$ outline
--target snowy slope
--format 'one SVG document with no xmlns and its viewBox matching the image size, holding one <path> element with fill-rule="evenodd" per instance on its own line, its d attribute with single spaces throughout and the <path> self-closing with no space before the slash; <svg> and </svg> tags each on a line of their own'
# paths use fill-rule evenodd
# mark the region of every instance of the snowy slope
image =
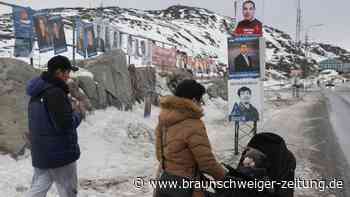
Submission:
<svg viewBox="0 0 350 197">
<path fill-rule="evenodd" d="M 136 35 L 140 35 L 152 39 L 174 45 L 179 49 L 193 56 L 212 57 L 217 57 L 219 62 L 227 64 L 227 40 L 229 29 L 235 24 L 233 19 L 202 8 L 191 7 L 176 5 L 163 10 L 154 10 L 148 11 L 133 9 L 127 9 L 116 7 L 111 7 L 99 8 L 104 17 L 114 26 L 121 31 Z M 265 34 L 267 46 L 266 57 L 267 61 L 267 65 L 279 70 L 288 71 L 292 64 L 305 64 L 308 66 L 314 66 L 320 61 L 330 57 L 338 57 L 349 62 L 350 58 L 350 53 L 339 47 L 318 43 L 312 43 L 310 47 L 309 60 L 306 59 L 304 49 L 298 51 L 296 46 L 290 35 L 272 27 L 265 26 Z M 42 10 L 54 14 L 61 14 L 69 24 L 74 15 L 79 15 L 86 21 L 93 20 L 98 13 L 98 9 L 78 8 L 57 8 L 55 9 Z M 11 15 L 7 14 L 0 17 L 0 34 L 10 35 L 14 34 L 11 20 Z M 0 56 L 11 56 L 13 48 L 14 41 L 4 38 L 0 40 Z M 51 52 L 39 55 L 37 51 L 34 55 L 36 64 L 44 65 Z M 72 44 L 72 33 L 71 28 L 68 24 L 66 32 L 68 43 Z M 71 56 L 71 50 L 63 55 Z"/>
</svg>

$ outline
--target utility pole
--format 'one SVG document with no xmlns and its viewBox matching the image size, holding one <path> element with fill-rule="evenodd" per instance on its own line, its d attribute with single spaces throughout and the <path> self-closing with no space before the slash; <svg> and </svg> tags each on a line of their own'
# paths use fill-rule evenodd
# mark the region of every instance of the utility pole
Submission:
<svg viewBox="0 0 350 197">
<path fill-rule="evenodd" d="M 238 12 L 238 0 L 234 0 L 234 14 L 235 22 L 239 21 L 237 20 Z"/>
<path fill-rule="evenodd" d="M 308 55 L 309 41 L 309 36 L 307 31 L 305 34 L 305 54 L 307 61 L 308 59 Z"/>
<path fill-rule="evenodd" d="M 297 0 L 297 15 L 296 32 L 296 41 L 298 49 L 299 50 L 300 50 L 301 38 L 301 33 L 302 13 L 301 4 L 301 0 Z"/>
<path fill-rule="evenodd" d="M 73 21 L 72 31 L 73 41 L 72 52 L 73 58 L 72 56 L 73 60 L 73 65 L 76 66 L 76 50 L 75 52 L 76 48 L 76 26 L 77 26 L 76 22 L 76 18 L 74 16 Z"/>
<path fill-rule="evenodd" d="M 295 67 L 299 69 L 301 69 L 297 67 L 297 58 L 299 53 L 301 53 L 301 33 L 302 13 L 301 4 L 301 0 L 297 0 L 297 12 L 296 29 L 296 33 L 295 37 L 296 41 L 296 45 L 295 62 Z M 299 95 L 298 96 L 299 89 L 298 78 L 296 75 L 295 78 L 293 80 L 293 87 L 292 92 L 293 90 L 293 96 L 298 97 Z"/>
</svg>

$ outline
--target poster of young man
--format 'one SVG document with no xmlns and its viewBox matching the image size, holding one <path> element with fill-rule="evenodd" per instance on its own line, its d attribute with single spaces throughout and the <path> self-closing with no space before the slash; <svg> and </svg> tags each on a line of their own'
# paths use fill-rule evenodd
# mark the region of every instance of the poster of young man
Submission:
<svg viewBox="0 0 350 197">
<path fill-rule="evenodd" d="M 14 27 L 15 37 L 18 38 L 28 38 L 32 39 L 34 35 L 33 30 L 33 17 L 34 11 L 30 8 L 17 7 L 13 7 L 13 17 Z"/>
<path fill-rule="evenodd" d="M 87 43 L 86 50 L 87 48 L 87 53 L 88 57 L 96 56 L 97 55 L 96 38 L 95 40 L 94 29 L 93 24 L 86 24 L 84 27 L 84 32 L 85 36 L 84 37 L 86 45 Z"/>
<path fill-rule="evenodd" d="M 66 36 L 65 38 L 64 25 L 61 16 L 53 16 L 49 18 L 49 29 L 51 33 L 51 35 L 53 39 L 53 43 L 55 55 L 61 53 L 65 52 L 67 51 Z"/>
<path fill-rule="evenodd" d="M 257 6 L 258 6 L 255 1 L 249 0 L 243 0 L 239 1 L 238 7 L 241 9 L 241 14 L 243 15 L 238 14 L 237 18 L 239 22 L 233 34 L 236 36 L 262 36 L 263 34 L 263 25 L 261 21 L 256 18 L 257 12 Z"/>
<path fill-rule="evenodd" d="M 137 54 L 141 59 L 142 66 L 143 65 L 150 65 L 152 60 L 151 61 L 152 53 L 151 55 L 152 46 L 152 42 L 148 40 L 144 39 L 138 39 L 138 45 Z"/>
<path fill-rule="evenodd" d="M 113 31 L 112 34 L 113 38 L 113 42 L 112 47 L 114 49 L 120 49 L 121 47 L 121 36 L 119 31 Z"/>
<path fill-rule="evenodd" d="M 242 80 L 230 80 L 229 83 L 229 113 L 230 111 L 229 118 L 230 121 L 253 122 L 262 120 L 263 106 L 263 89 L 262 82 L 258 80 L 252 79 L 246 79 Z"/>
<path fill-rule="evenodd" d="M 96 40 L 97 50 L 101 52 L 104 52 L 105 50 L 105 30 L 103 22 L 103 19 L 97 16 L 94 22 L 94 28 Z"/>
<path fill-rule="evenodd" d="M 85 58 L 86 56 L 86 46 L 84 36 L 85 38 L 85 29 L 84 27 L 85 23 L 84 23 L 79 20 L 77 20 L 76 25 L 76 31 L 77 29 L 76 38 L 76 51 L 77 53 Z"/>
<path fill-rule="evenodd" d="M 264 59 L 264 44 L 263 38 L 255 37 L 233 37 L 228 39 L 228 61 L 229 77 L 230 79 L 253 78 L 258 78 L 263 75 Z"/>
<path fill-rule="evenodd" d="M 130 56 L 134 56 L 134 49 L 135 45 L 134 43 L 135 41 L 133 37 L 131 36 L 133 35 L 128 35 L 127 40 L 127 54 Z"/>
<path fill-rule="evenodd" d="M 135 38 L 134 45 L 134 54 L 133 52 L 135 59 L 137 59 L 143 57 L 141 56 L 142 54 L 140 52 L 140 40 L 138 37 L 136 40 Z"/>
<path fill-rule="evenodd" d="M 107 52 L 111 50 L 111 34 L 109 25 L 106 21 L 104 27 L 105 30 L 104 33 L 105 33 L 104 38 L 105 44 L 104 48 L 105 47 L 104 51 Z"/>
<path fill-rule="evenodd" d="M 48 20 L 48 15 L 45 13 L 39 13 L 34 15 L 34 21 L 36 33 L 38 40 L 39 51 L 40 53 L 45 52 L 52 50 L 53 50 L 52 38 L 50 32 L 49 33 Z"/>
<path fill-rule="evenodd" d="M 32 38 L 17 38 L 15 39 L 14 56 L 17 57 L 28 57 L 32 54 L 33 42 Z"/>
</svg>

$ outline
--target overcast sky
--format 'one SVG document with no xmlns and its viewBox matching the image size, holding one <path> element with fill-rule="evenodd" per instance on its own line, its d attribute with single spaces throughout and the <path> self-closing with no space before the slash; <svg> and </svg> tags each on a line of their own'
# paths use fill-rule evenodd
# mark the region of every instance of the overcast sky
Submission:
<svg viewBox="0 0 350 197">
<path fill-rule="evenodd" d="M 346 48 L 350 50 L 350 14 L 349 10 L 350 6 L 350 0 L 334 0 L 330 1 L 322 0 L 301 0 L 303 9 L 303 25 L 306 27 L 317 24 L 324 24 L 324 26 L 310 29 L 311 40 L 335 44 Z M 233 16 L 233 0 L 104 0 L 102 5 L 109 6 L 118 6 L 126 8 L 151 9 L 163 9 L 177 4 L 201 7 L 211 10 L 223 15 L 229 16 Z M 261 17 L 264 23 L 280 29 L 286 31 L 294 37 L 295 33 L 296 19 L 296 0 L 265 0 L 264 7 Z M 21 5 L 31 6 L 35 9 L 60 6 L 71 7 L 81 6 L 92 7 L 100 5 L 101 0 L 48 0 L 43 2 L 43 0 L 4 0 L 3 2 L 13 3 Z M 0 13 L 8 12 L 10 11 L 7 7 L 0 5 Z M 263 0 L 255 0 L 261 9 Z"/>
</svg>

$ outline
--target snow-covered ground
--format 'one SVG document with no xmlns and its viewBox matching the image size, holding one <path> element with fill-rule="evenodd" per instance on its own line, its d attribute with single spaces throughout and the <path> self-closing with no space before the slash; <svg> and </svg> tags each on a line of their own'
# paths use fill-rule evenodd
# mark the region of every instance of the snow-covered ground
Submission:
<svg viewBox="0 0 350 197">
<path fill-rule="evenodd" d="M 159 107 L 153 107 L 151 117 L 143 119 L 143 104 L 138 104 L 131 112 L 123 112 L 113 108 L 109 108 L 105 110 L 99 110 L 89 115 L 78 129 L 82 155 L 78 163 L 78 170 L 80 182 L 80 196 L 85 197 L 103 197 L 120 196 L 124 197 L 131 196 L 151 196 L 152 192 L 150 185 L 143 190 L 137 190 L 133 188 L 132 181 L 135 177 L 142 177 L 149 178 L 153 176 L 155 172 L 157 164 L 154 151 L 154 129 L 156 125 L 159 112 Z M 226 115 L 227 103 L 221 99 L 206 100 L 204 123 L 205 122 L 212 145 L 219 160 L 234 165 L 239 158 L 233 154 L 233 127 L 226 120 Z M 7 156 L 0 155 L 0 196 L 15 197 L 22 197 L 30 185 L 32 173 L 31 160 L 27 152 L 27 156 L 17 161 Z M 294 124 L 288 124 L 285 129 L 279 129 L 282 127 L 278 123 L 282 117 L 288 119 L 289 107 L 297 102 L 291 100 L 289 92 L 282 92 L 282 98 L 291 102 L 274 103 L 274 97 L 267 96 L 265 108 L 265 113 L 264 120 L 260 127 L 261 131 L 272 131 L 280 134 L 285 137 L 293 152 L 299 152 L 297 147 L 301 146 L 303 147 L 308 146 L 302 137 L 300 132 L 294 131 Z M 298 161 L 297 175 L 306 178 L 313 178 L 318 176 L 312 171 L 310 162 L 306 158 L 300 158 L 297 153 Z M 303 107 L 311 103 L 303 102 L 294 113 L 302 113 Z M 49 193 L 48 197 L 56 197 L 57 194 L 54 187 Z M 304 194 L 306 191 L 298 191 L 297 194 Z M 295 114 L 294 120 L 297 120 L 299 116 Z"/>
</svg>

